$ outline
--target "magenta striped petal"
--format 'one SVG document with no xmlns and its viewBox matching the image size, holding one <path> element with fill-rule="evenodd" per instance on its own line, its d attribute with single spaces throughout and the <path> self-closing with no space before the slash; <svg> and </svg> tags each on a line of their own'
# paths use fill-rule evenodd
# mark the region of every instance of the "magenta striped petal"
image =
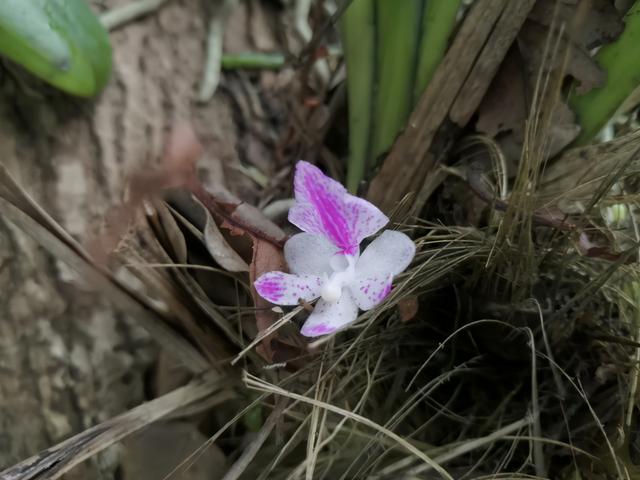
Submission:
<svg viewBox="0 0 640 480">
<path fill-rule="evenodd" d="M 340 253 L 351 255 L 359 253 L 359 244 L 365 238 L 375 233 L 388 223 L 388 219 L 377 207 L 363 199 L 350 195 L 340 183 L 326 176 L 316 167 L 304 161 L 297 162 L 294 184 L 296 203 L 289 213 L 289 220 L 305 232 L 324 236 L 340 249 Z"/>
<path fill-rule="evenodd" d="M 311 275 L 296 275 L 275 271 L 262 274 L 254 283 L 256 290 L 260 296 L 272 303 L 279 305 L 297 305 L 301 299 L 308 302 L 313 300 L 319 296 L 322 285 L 322 280 L 320 277 Z"/>
</svg>

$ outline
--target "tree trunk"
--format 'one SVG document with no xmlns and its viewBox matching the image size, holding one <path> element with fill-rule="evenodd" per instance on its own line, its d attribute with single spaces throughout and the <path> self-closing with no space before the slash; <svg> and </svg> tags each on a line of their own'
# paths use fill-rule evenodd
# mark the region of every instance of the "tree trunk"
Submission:
<svg viewBox="0 0 640 480">
<path fill-rule="evenodd" d="M 183 0 L 171 2 L 156 13 L 111 34 L 114 50 L 114 72 L 109 86 L 96 102 L 75 100 L 43 85 L 25 86 L 33 81 L 14 67 L 6 68 L 0 80 L 0 160 L 26 189 L 72 234 L 82 241 L 95 231 L 107 209 L 121 200 L 128 174 L 158 160 L 168 130 L 173 123 L 189 119 L 195 126 L 206 148 L 227 162 L 237 160 L 235 141 L 237 133 L 229 100 L 219 95 L 207 106 L 195 107 L 192 101 L 203 63 L 206 17 L 200 2 Z M 144 401 L 144 374 L 153 357 L 153 342 L 135 324 L 135 319 L 123 318 L 101 299 L 100 292 L 83 291 L 73 274 L 20 231 L 0 219 L 0 346 L 0 470 L 86 428 Z M 79 478 L 114 478 L 117 463 L 117 450 L 112 450 L 98 462 L 87 462 L 73 476 Z M 113 0 L 98 3 L 112 7 L 125 2 Z"/>
</svg>

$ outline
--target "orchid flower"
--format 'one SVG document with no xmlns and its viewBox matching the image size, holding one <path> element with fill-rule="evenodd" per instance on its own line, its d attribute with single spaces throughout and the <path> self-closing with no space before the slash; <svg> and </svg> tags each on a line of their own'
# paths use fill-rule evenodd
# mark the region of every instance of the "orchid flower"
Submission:
<svg viewBox="0 0 640 480">
<path fill-rule="evenodd" d="M 284 255 L 291 273 L 274 271 L 263 274 L 255 282 L 255 287 L 260 296 L 277 305 L 298 305 L 301 300 L 307 302 L 320 298 L 301 330 L 302 335 L 312 337 L 333 333 L 357 319 L 358 309 L 370 310 L 382 302 L 391 291 L 393 277 L 407 268 L 415 253 L 415 245 L 408 236 L 400 232 L 387 230 L 369 244 L 360 256 L 360 244 L 364 239 L 378 232 L 389 220 L 378 208 L 365 200 L 349 194 L 341 184 L 326 176 L 316 167 L 303 161 L 297 163 L 294 181 L 295 204 L 289 212 L 289 221 L 305 232 L 294 235 L 284 245 Z"/>
</svg>

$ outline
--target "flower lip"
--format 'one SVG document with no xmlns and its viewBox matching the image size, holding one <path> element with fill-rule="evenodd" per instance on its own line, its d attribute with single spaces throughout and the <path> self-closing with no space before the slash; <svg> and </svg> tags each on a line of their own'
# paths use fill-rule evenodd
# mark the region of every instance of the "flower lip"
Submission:
<svg viewBox="0 0 640 480">
<path fill-rule="evenodd" d="M 342 289 L 353 281 L 355 274 L 356 257 L 340 255 L 333 256 L 330 260 L 330 264 L 334 271 L 330 276 L 324 275 L 325 282 L 321 290 L 321 297 L 328 302 L 335 302 L 339 300 L 342 295 Z"/>
</svg>

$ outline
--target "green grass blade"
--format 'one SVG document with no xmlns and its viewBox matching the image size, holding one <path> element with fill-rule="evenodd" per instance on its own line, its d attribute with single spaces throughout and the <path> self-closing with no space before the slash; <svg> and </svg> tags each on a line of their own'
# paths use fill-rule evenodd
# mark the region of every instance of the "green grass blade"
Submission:
<svg viewBox="0 0 640 480">
<path fill-rule="evenodd" d="M 640 57 L 638 49 L 640 45 L 640 0 L 637 0 L 625 18 L 625 29 L 618 39 L 614 42 L 601 48 L 595 57 L 599 64 L 607 73 L 607 80 L 603 86 L 592 90 L 583 95 L 573 94 L 569 103 L 577 115 L 582 131 L 574 144 L 581 145 L 589 143 L 611 118 L 629 95 L 640 85 Z"/>
<path fill-rule="evenodd" d="M 457 13 L 460 7 L 461 0 L 428 0 L 423 14 L 422 25 L 422 32 L 418 55 L 418 64 L 414 92 L 414 102 L 418 99 L 432 77 L 435 70 L 443 57 L 447 47 L 449 38 L 455 26 Z"/>
<path fill-rule="evenodd" d="M 371 130 L 372 108 L 372 102 L 375 80 L 375 30 L 374 26 L 375 16 L 374 2 L 370 0 L 353 0 L 342 17 L 342 36 L 347 68 L 347 81 L 349 116 L 349 157 L 346 186 L 351 192 L 356 192 L 364 174 L 370 153 L 369 149 Z"/>
<path fill-rule="evenodd" d="M 373 161 L 390 147 L 407 119 L 412 107 L 415 76 L 418 60 L 417 55 L 420 38 L 421 20 L 425 4 L 425 0 L 403 0 L 399 2 L 392 2 L 388 0 L 376 0 L 376 35 L 378 88 L 375 94 L 374 121 L 373 125 L 375 134 L 372 138 L 371 159 Z"/>
</svg>

